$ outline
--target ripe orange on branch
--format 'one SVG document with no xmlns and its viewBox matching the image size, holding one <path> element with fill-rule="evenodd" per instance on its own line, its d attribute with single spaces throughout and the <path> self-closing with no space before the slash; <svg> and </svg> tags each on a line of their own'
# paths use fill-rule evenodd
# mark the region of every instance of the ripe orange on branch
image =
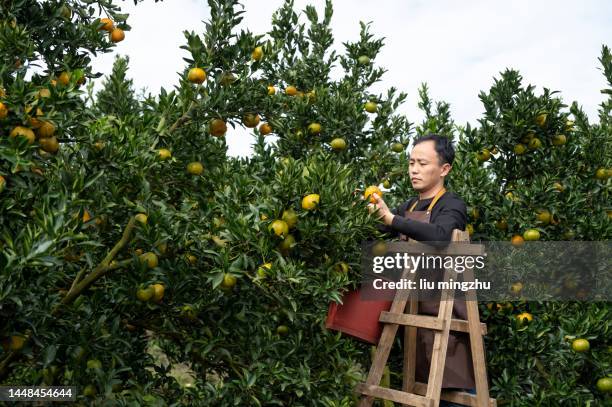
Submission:
<svg viewBox="0 0 612 407">
<path fill-rule="evenodd" d="M 263 57 L 264 54 L 263 49 L 261 46 L 258 46 L 253 50 L 252 55 L 252 59 L 256 61 L 260 61 Z"/>
<path fill-rule="evenodd" d="M 227 130 L 227 126 L 225 122 L 221 119 L 217 118 L 213 119 L 209 122 L 209 130 L 210 134 L 216 137 L 220 137 L 224 135 L 225 134 Z"/>
<path fill-rule="evenodd" d="M 259 130 L 260 134 L 265 136 L 266 135 L 271 133 L 272 132 L 272 128 L 270 124 L 266 123 L 263 123 L 259 128 Z"/>
<path fill-rule="evenodd" d="M 289 227 L 287 223 L 283 220 L 276 219 L 269 226 L 268 230 L 272 232 L 277 236 L 285 236 L 287 235 L 289 231 Z"/>
<path fill-rule="evenodd" d="M 346 141 L 342 138 L 334 138 L 330 143 L 331 148 L 335 151 L 342 151 L 346 149 Z"/>
<path fill-rule="evenodd" d="M 8 108 L 4 103 L 0 102 L 0 119 L 3 119 L 7 117 L 8 115 Z"/>
<path fill-rule="evenodd" d="M 168 159 L 171 158 L 172 154 L 171 154 L 170 150 L 169 150 L 165 148 L 162 148 L 158 150 L 158 155 L 159 159 L 163 161 Z"/>
<path fill-rule="evenodd" d="M 9 135 L 12 138 L 18 137 L 22 137 L 28 140 L 28 144 L 33 144 L 36 138 L 33 131 L 30 129 L 26 127 L 20 126 L 15 126 L 17 127 L 13 128 Z"/>
<path fill-rule="evenodd" d="M 206 73 L 203 68 L 194 67 L 196 68 L 191 68 L 188 73 L 188 78 L 187 78 L 189 82 L 199 84 L 203 83 L 206 79 Z"/>
<path fill-rule="evenodd" d="M 301 203 L 302 209 L 307 210 L 312 210 L 316 208 L 319 204 L 320 200 L 320 196 L 317 194 L 309 194 L 303 198 Z"/>
<path fill-rule="evenodd" d="M 308 130 L 311 135 L 318 135 L 321 131 L 322 127 L 321 124 L 315 122 L 310 124 L 309 123 Z"/>
<path fill-rule="evenodd" d="M 117 43 L 123 41 L 125 38 L 125 34 L 123 30 L 119 28 L 114 28 L 110 33 L 110 39 L 113 43 Z"/>
<path fill-rule="evenodd" d="M 254 113 L 248 113 L 243 116 L 243 123 L 246 127 L 250 128 L 254 128 L 255 127 L 259 124 L 260 120 L 260 118 L 258 114 Z"/>
<path fill-rule="evenodd" d="M 227 126 L 223 120 L 219 119 L 212 119 L 208 125 L 208 130 L 213 136 L 218 137 L 222 137 L 227 131 Z"/>
<path fill-rule="evenodd" d="M 298 92 L 297 93 L 297 88 L 293 86 L 287 86 L 285 90 L 285 93 L 289 96 L 295 96 Z"/>
<path fill-rule="evenodd" d="M 49 153 L 56 153 L 59 149 L 59 143 L 56 137 L 52 136 L 53 137 L 41 138 L 39 141 L 41 148 L 45 151 Z"/>
<path fill-rule="evenodd" d="M 101 18 L 100 21 L 101 25 L 102 24 L 99 28 L 99 30 L 104 30 L 110 32 L 113 30 L 114 26 L 114 24 L 112 20 L 108 18 Z"/>
<path fill-rule="evenodd" d="M 370 186 L 368 187 L 367 187 L 364 193 L 364 199 L 368 199 L 369 197 L 369 202 L 374 204 L 376 203 L 376 199 L 372 196 L 371 195 L 375 193 L 381 198 L 383 194 L 381 190 L 376 186 Z"/>
<path fill-rule="evenodd" d="M 198 162 L 192 162 L 187 165 L 187 172 L 192 175 L 200 175 L 202 174 L 204 169 L 202 163 Z"/>
</svg>

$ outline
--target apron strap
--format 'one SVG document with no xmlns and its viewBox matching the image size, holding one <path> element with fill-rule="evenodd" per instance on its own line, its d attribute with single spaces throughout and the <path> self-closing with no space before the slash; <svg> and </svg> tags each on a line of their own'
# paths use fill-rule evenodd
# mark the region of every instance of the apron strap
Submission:
<svg viewBox="0 0 612 407">
<path fill-rule="evenodd" d="M 440 191 L 436 194 L 434 198 L 430 204 L 427 209 L 427 213 L 430 213 L 432 209 L 437 202 L 446 191 L 445 187 L 442 187 Z M 418 197 L 417 199 L 414 203 L 409 210 L 409 212 L 412 212 L 416 205 L 419 201 Z"/>
</svg>

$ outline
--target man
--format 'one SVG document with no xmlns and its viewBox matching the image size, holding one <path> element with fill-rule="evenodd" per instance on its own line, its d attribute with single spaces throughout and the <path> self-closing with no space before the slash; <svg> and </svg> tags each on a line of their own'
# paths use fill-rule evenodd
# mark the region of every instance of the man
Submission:
<svg viewBox="0 0 612 407">
<path fill-rule="evenodd" d="M 453 192 L 443 190 L 445 178 L 451 170 L 455 153 L 450 139 L 436 134 L 429 134 L 414 141 L 409 162 L 409 174 L 413 188 L 418 192 L 418 197 L 413 197 L 391 211 L 382 198 L 374 193 L 376 204 L 368 204 L 370 212 L 378 211 L 384 224 L 378 228 L 382 231 L 388 233 L 393 237 L 399 236 L 425 242 L 450 242 L 453 229 L 465 230 L 467 222 L 467 209 L 463 200 Z M 463 389 L 474 394 L 474 382 L 468 334 L 459 332 L 450 332 L 446 365 L 444 376 L 443 388 L 452 388 Z M 430 357 L 425 358 L 424 354 L 431 349 L 433 338 L 433 331 L 418 328 L 417 341 L 417 380 L 426 382 Z M 419 314 L 437 315 L 439 300 L 432 309 L 431 302 L 419 302 Z M 456 301 L 453 310 L 453 318 L 468 319 L 464 302 Z M 419 216 L 408 219 L 406 213 L 411 207 L 413 211 L 420 211 L 422 221 L 416 220 Z M 438 199 L 429 213 L 425 212 L 437 195 Z M 442 400 L 439 406 L 460 406 Z"/>
</svg>

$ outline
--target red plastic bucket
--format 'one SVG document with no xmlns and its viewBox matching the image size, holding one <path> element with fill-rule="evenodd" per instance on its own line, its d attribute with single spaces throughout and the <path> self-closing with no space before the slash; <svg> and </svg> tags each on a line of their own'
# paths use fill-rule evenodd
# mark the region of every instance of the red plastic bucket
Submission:
<svg viewBox="0 0 612 407">
<path fill-rule="evenodd" d="M 382 311 L 389 311 L 392 301 L 390 300 L 364 300 L 360 299 L 362 290 L 372 290 L 371 286 L 367 285 L 359 289 L 351 291 L 345 294 L 342 299 L 342 304 L 332 302 L 329 306 L 325 327 L 329 329 L 336 330 L 370 343 L 377 344 L 382 333 L 383 326 L 379 321 L 380 315 Z"/>
</svg>

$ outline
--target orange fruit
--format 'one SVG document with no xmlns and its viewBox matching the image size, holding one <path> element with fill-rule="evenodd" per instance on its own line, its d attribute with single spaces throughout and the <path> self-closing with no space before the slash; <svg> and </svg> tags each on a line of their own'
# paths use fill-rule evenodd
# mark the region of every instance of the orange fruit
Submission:
<svg viewBox="0 0 612 407">
<path fill-rule="evenodd" d="M 523 237 L 525 241 L 535 241 L 540 239 L 540 232 L 536 229 L 528 229 L 523 233 Z"/>
<path fill-rule="evenodd" d="M 155 292 L 153 287 L 150 286 L 146 288 L 139 288 L 136 293 L 136 295 L 137 299 L 143 302 L 147 302 L 148 301 L 154 296 Z"/>
<path fill-rule="evenodd" d="M 187 253 L 185 256 L 185 257 L 189 264 L 194 265 L 197 263 L 197 257 L 194 255 L 190 253 Z"/>
<path fill-rule="evenodd" d="M 488 149 L 485 148 L 478 152 L 477 155 L 476 155 L 479 162 L 484 162 L 490 159 L 491 153 Z"/>
<path fill-rule="evenodd" d="M 550 223 L 552 219 L 552 217 L 551 213 L 547 210 L 542 209 L 537 211 L 536 218 L 538 221 L 545 225 Z"/>
<path fill-rule="evenodd" d="M 71 74 L 65 71 L 58 76 L 57 81 L 61 84 L 65 86 L 67 86 L 70 82 L 70 78 Z"/>
<path fill-rule="evenodd" d="M 334 267 L 334 270 L 339 273 L 348 273 L 349 269 L 349 268 L 348 264 L 344 262 L 339 262 L 341 263 L 337 263 Z"/>
<path fill-rule="evenodd" d="M 572 349 L 576 352 L 580 353 L 588 351 L 590 348 L 590 344 L 588 340 L 580 338 L 576 339 L 572 342 Z"/>
<path fill-rule="evenodd" d="M 471 237 L 474 233 L 474 226 L 471 224 L 467 224 L 466 226 L 466 230 Z"/>
<path fill-rule="evenodd" d="M 295 227 L 298 221 L 298 217 L 296 213 L 293 209 L 294 208 L 289 208 L 291 209 L 284 210 L 281 217 L 283 221 L 285 221 L 289 229 L 291 229 Z"/>
<path fill-rule="evenodd" d="M 6 184 L 6 180 L 1 174 L 0 176 L 0 194 L 5 188 Z"/>
<path fill-rule="evenodd" d="M 263 278 L 267 277 L 267 273 L 266 269 L 269 270 L 272 268 L 272 263 L 268 263 L 270 262 L 264 264 L 258 268 L 257 273 L 258 277 Z"/>
<path fill-rule="evenodd" d="M 522 246 L 523 245 L 525 240 L 522 236 L 518 235 L 514 235 L 511 239 L 511 244 L 516 247 Z"/>
<path fill-rule="evenodd" d="M 274 86 L 270 85 L 267 86 L 267 91 L 268 95 L 274 95 L 276 92 L 276 90 Z"/>
<path fill-rule="evenodd" d="M 277 334 L 281 335 L 285 335 L 288 334 L 289 330 L 289 328 L 285 325 L 279 325 L 276 330 Z"/>
<path fill-rule="evenodd" d="M 383 187 L 387 189 L 391 188 L 391 186 L 392 184 L 390 180 L 387 179 L 383 181 Z"/>
<path fill-rule="evenodd" d="M 165 290 L 165 286 L 161 283 L 157 283 L 152 285 L 149 287 L 153 288 L 153 300 L 157 302 L 161 301 L 163 298 Z"/>
<path fill-rule="evenodd" d="M 27 139 L 28 140 L 28 144 L 33 144 L 36 138 L 33 131 L 31 129 L 21 126 L 16 126 L 9 134 L 11 138 L 19 137 L 23 137 Z"/>
<path fill-rule="evenodd" d="M 601 378 L 597 381 L 596 386 L 599 391 L 603 393 L 608 393 L 612 392 L 612 377 L 603 377 L 605 378 Z"/>
<path fill-rule="evenodd" d="M 287 235 L 289 231 L 289 227 L 287 223 L 283 220 L 276 219 L 278 220 L 275 220 L 269 225 L 268 230 L 272 232 L 277 236 L 285 236 Z"/>
<path fill-rule="evenodd" d="M 236 284 L 237 282 L 237 278 L 233 275 L 228 273 L 224 273 L 223 279 L 221 283 L 221 287 L 225 289 L 229 289 L 233 288 Z"/>
<path fill-rule="evenodd" d="M 371 195 L 375 193 L 381 198 L 383 194 L 381 190 L 376 186 L 370 186 L 368 187 L 367 187 L 364 193 L 364 199 L 368 199 L 369 198 L 370 203 L 375 203 L 377 202 L 375 198 Z"/>
<path fill-rule="evenodd" d="M 562 192 L 566 189 L 565 188 L 561 183 L 557 182 L 556 181 L 553 185 L 553 186 L 557 191 Z"/>
<path fill-rule="evenodd" d="M 3 119 L 7 117 L 8 115 L 8 108 L 4 103 L 0 102 L 0 119 Z"/>
<path fill-rule="evenodd" d="M 181 308 L 180 315 L 181 317 L 186 320 L 193 321 L 197 319 L 197 314 L 193 307 L 189 305 L 185 305 Z"/>
<path fill-rule="evenodd" d="M 565 125 L 565 129 L 566 131 L 570 131 L 573 130 L 574 125 L 574 121 L 570 120 L 567 120 Z"/>
<path fill-rule="evenodd" d="M 125 34 L 123 30 L 119 28 L 114 28 L 110 33 L 110 39 L 113 43 L 117 43 L 123 41 L 125 38 Z"/>
<path fill-rule="evenodd" d="M 364 108 L 368 113 L 375 113 L 377 110 L 377 105 L 375 102 L 369 101 L 365 103 Z"/>
<path fill-rule="evenodd" d="M 163 161 L 168 159 L 172 157 L 171 151 L 165 148 L 162 148 L 158 150 L 158 158 Z"/>
<path fill-rule="evenodd" d="M 514 152 L 516 155 L 520 155 L 524 154 L 527 150 L 526 146 L 524 144 L 520 144 L 520 143 L 514 146 Z"/>
<path fill-rule="evenodd" d="M 279 251 L 284 255 L 290 254 L 289 253 L 289 252 L 294 246 L 296 242 L 294 236 L 290 234 L 289 234 L 279 243 L 278 247 Z"/>
<path fill-rule="evenodd" d="M 393 143 L 391 147 L 392 151 L 398 153 L 402 153 L 400 152 L 404 151 L 404 145 L 401 143 Z"/>
<path fill-rule="evenodd" d="M 369 57 L 365 55 L 362 55 L 358 57 L 358 61 L 360 65 L 367 65 L 370 63 L 370 59 Z"/>
<path fill-rule="evenodd" d="M 202 163 L 198 162 L 192 162 L 188 164 L 187 168 L 187 172 L 192 175 L 200 175 L 202 174 L 204 169 Z"/>
<path fill-rule="evenodd" d="M 285 93 L 289 96 L 295 96 L 297 93 L 297 88 L 293 86 L 289 86 L 285 89 Z"/>
<path fill-rule="evenodd" d="M 320 133 L 321 131 L 321 124 L 315 122 L 310 124 L 309 123 L 308 130 L 311 135 L 316 135 Z"/>
<path fill-rule="evenodd" d="M 16 351 L 20 350 L 24 347 L 25 343 L 25 337 L 20 335 L 11 335 L 7 340 L 5 345 L 7 350 L 11 350 Z"/>
<path fill-rule="evenodd" d="M 140 223 L 144 225 L 147 224 L 148 218 L 146 214 L 142 213 L 139 213 L 135 215 L 135 220 Z"/>
<path fill-rule="evenodd" d="M 260 122 L 260 118 L 258 114 L 252 113 L 248 113 L 243 116 L 243 124 L 248 128 L 252 128 L 256 127 L 259 123 Z"/>
<path fill-rule="evenodd" d="M 544 127 L 546 123 L 547 115 L 546 113 L 542 113 L 538 115 L 535 120 L 536 124 L 541 127 Z"/>
<path fill-rule="evenodd" d="M 52 153 L 56 153 L 59 149 L 60 146 L 58 141 L 56 137 L 52 136 L 53 137 L 42 138 L 38 141 L 42 149 L 47 152 Z"/>
<path fill-rule="evenodd" d="M 188 77 L 187 78 L 189 82 L 199 84 L 203 83 L 206 79 L 206 73 L 202 68 L 194 67 L 196 68 L 191 68 L 188 73 Z"/>
<path fill-rule="evenodd" d="M 222 86 L 226 86 L 230 85 L 236 81 L 236 76 L 231 72 L 224 72 L 221 76 L 219 81 Z"/>
<path fill-rule="evenodd" d="M 552 140 L 552 144 L 556 146 L 560 146 L 566 144 L 567 139 L 565 135 L 561 134 L 556 134 L 558 135 L 553 136 Z"/>
<path fill-rule="evenodd" d="M 504 219 L 500 219 L 502 220 L 497 221 L 495 226 L 496 226 L 497 229 L 502 230 L 507 230 L 508 226 L 508 224 L 506 220 Z"/>
<path fill-rule="evenodd" d="M 606 169 L 604 168 L 601 168 L 597 169 L 595 174 L 595 178 L 600 180 L 604 180 L 608 177 L 608 173 Z"/>
<path fill-rule="evenodd" d="M 524 321 L 531 322 L 533 319 L 533 315 L 528 312 L 524 312 L 522 313 L 517 315 L 516 317 L 519 321 L 520 322 L 526 322 Z"/>
<path fill-rule="evenodd" d="M 227 126 L 225 122 L 221 119 L 217 118 L 213 118 L 209 123 L 209 130 L 210 134 L 214 136 L 219 137 L 223 136 L 226 132 L 227 130 Z"/>
<path fill-rule="evenodd" d="M 252 52 L 252 59 L 256 61 L 260 61 L 263 57 L 264 54 L 263 49 L 261 46 L 257 46 Z"/>
<path fill-rule="evenodd" d="M 272 132 L 272 128 L 270 124 L 266 123 L 263 123 L 259 128 L 259 130 L 260 134 L 265 136 L 266 135 L 271 133 Z"/>
<path fill-rule="evenodd" d="M 528 148 L 532 150 L 535 150 L 541 147 L 542 145 L 542 143 L 540 139 L 534 137 L 534 138 L 530 140 L 528 144 Z"/>
<path fill-rule="evenodd" d="M 373 245 L 372 248 L 372 255 L 376 257 L 380 256 L 384 256 L 387 252 L 387 247 L 385 242 L 383 241 L 379 241 Z"/>
<path fill-rule="evenodd" d="M 158 258 L 156 254 L 152 252 L 147 252 L 139 256 L 140 261 L 144 263 L 146 263 L 148 268 L 152 269 L 158 266 Z"/>
<path fill-rule="evenodd" d="M 521 282 L 517 282 L 513 284 L 512 283 L 511 289 L 512 293 L 517 294 L 517 295 L 521 292 L 523 288 L 523 284 Z"/>
<path fill-rule="evenodd" d="M 303 198 L 301 203 L 302 209 L 307 210 L 312 210 L 316 208 L 319 204 L 320 200 L 320 196 L 317 194 L 311 194 L 307 195 Z"/>
<path fill-rule="evenodd" d="M 87 209 L 85 209 L 82 218 L 82 222 L 85 223 L 91 220 L 92 216 L 91 215 Z"/>
<path fill-rule="evenodd" d="M 51 122 L 47 121 L 43 121 L 40 126 L 37 130 L 39 137 L 44 138 L 53 136 L 56 130 L 56 127 Z"/>
<path fill-rule="evenodd" d="M 347 145 L 345 140 L 342 138 L 334 138 L 330 143 L 331 148 L 335 151 L 341 151 L 345 150 Z"/>
<path fill-rule="evenodd" d="M 114 24 L 112 20 L 108 18 L 101 18 L 100 21 L 101 25 L 102 24 L 99 28 L 99 30 L 104 30 L 110 32 L 114 29 Z"/>
</svg>

